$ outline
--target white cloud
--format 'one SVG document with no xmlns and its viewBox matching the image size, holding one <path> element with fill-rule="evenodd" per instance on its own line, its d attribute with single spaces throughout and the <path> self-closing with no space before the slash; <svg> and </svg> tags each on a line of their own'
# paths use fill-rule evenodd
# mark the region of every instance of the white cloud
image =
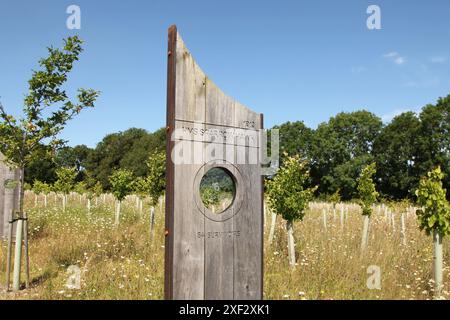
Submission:
<svg viewBox="0 0 450 320">
<path fill-rule="evenodd" d="M 405 63 L 406 62 L 406 58 L 402 56 L 397 52 L 390 52 L 388 53 L 383 55 L 383 57 L 387 59 L 392 61 L 393 62 L 398 65 L 401 65 Z"/>
<path fill-rule="evenodd" d="M 389 52 L 391 53 L 384 54 L 383 57 L 388 58 L 393 58 L 398 56 L 399 54 L 396 52 Z"/>
<path fill-rule="evenodd" d="M 405 58 L 403 57 L 398 57 L 394 59 L 394 63 L 396 63 L 398 65 L 404 64 L 405 62 Z"/>
<path fill-rule="evenodd" d="M 433 63 L 445 63 L 447 60 L 447 58 L 442 56 L 434 56 L 430 58 L 430 62 Z"/>
</svg>

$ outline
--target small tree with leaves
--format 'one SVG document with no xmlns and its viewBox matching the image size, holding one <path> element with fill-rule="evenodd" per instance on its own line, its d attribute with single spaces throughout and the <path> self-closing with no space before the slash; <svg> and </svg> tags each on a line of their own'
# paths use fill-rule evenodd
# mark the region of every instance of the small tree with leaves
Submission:
<svg viewBox="0 0 450 320">
<path fill-rule="evenodd" d="M 52 47 L 48 48 L 48 57 L 40 60 L 39 63 L 41 70 L 34 71 L 28 83 L 29 87 L 24 100 L 23 111 L 23 116 L 19 119 L 8 113 L 0 102 L 0 151 L 6 158 L 8 163 L 12 166 L 20 169 L 19 194 L 19 209 L 17 215 L 19 220 L 18 227 L 24 224 L 25 234 L 25 252 L 27 264 L 27 277 L 26 281 L 27 287 L 29 282 L 28 253 L 28 244 L 26 214 L 23 209 L 24 199 L 24 169 L 33 159 L 36 155 L 36 150 L 48 141 L 47 150 L 52 157 L 55 149 L 63 144 L 62 140 L 57 138 L 58 134 L 63 130 L 67 122 L 79 113 L 85 108 L 94 107 L 94 103 L 100 93 L 91 89 L 78 89 L 77 102 L 72 102 L 62 87 L 67 80 L 69 74 L 82 51 L 82 40 L 75 36 L 66 39 L 61 49 Z M 13 290 L 19 290 L 19 286 L 16 280 Z M 9 277 L 8 279 L 7 289 L 9 289 Z M 22 240 L 17 238 L 17 242 Z"/>
<path fill-rule="evenodd" d="M 337 217 L 336 216 L 336 208 L 337 204 L 341 202 L 341 200 L 340 189 L 338 188 L 333 194 L 329 196 L 329 200 L 332 204 L 333 208 L 333 218 Z"/>
<path fill-rule="evenodd" d="M 357 182 L 358 182 L 357 188 L 359 195 L 359 202 L 362 208 L 362 214 L 364 217 L 364 221 L 361 246 L 362 252 L 366 249 L 368 242 L 368 236 L 370 225 L 370 218 L 372 214 L 373 210 L 372 205 L 376 202 L 379 195 L 375 188 L 375 185 L 373 181 L 373 177 L 376 172 L 376 163 L 373 163 L 363 168 Z"/>
<path fill-rule="evenodd" d="M 137 196 L 139 200 L 138 210 L 139 208 L 139 214 L 142 215 L 143 205 L 143 201 L 148 194 L 149 194 L 149 183 L 148 179 L 140 177 L 139 177 L 135 180 L 134 185 L 134 191 Z"/>
<path fill-rule="evenodd" d="M 97 206 L 98 204 L 98 198 L 102 195 L 103 191 L 103 187 L 101 183 L 98 181 L 89 189 L 92 190 L 93 195 L 95 195 L 96 203 Z"/>
<path fill-rule="evenodd" d="M 67 201 L 67 197 L 70 192 L 74 190 L 75 185 L 75 181 L 77 174 L 76 168 L 61 167 L 56 169 L 55 174 L 56 172 L 57 179 L 54 185 L 54 190 L 57 192 L 62 194 L 63 198 L 62 197 L 63 203 L 63 211 L 66 212 Z"/>
<path fill-rule="evenodd" d="M 436 298 L 440 298 L 442 289 L 442 283 L 443 277 L 442 266 L 443 262 L 442 243 L 443 237 L 450 235 L 450 205 L 446 199 L 446 191 L 443 187 L 444 174 L 442 172 L 440 167 L 428 172 L 426 177 L 422 178 L 416 193 L 418 205 L 422 208 L 417 211 L 420 227 L 420 229 L 425 231 L 427 235 L 433 235 L 434 249 L 434 271 L 435 293 Z"/>
<path fill-rule="evenodd" d="M 153 238 L 153 234 L 155 219 L 155 207 L 158 203 L 159 198 L 164 194 L 165 186 L 166 157 L 164 152 L 154 151 L 149 157 L 147 163 L 148 171 L 148 175 L 146 179 L 148 187 L 148 192 L 150 197 L 151 211 L 150 213 L 151 235 Z M 161 210 L 162 213 L 162 207 Z"/>
<path fill-rule="evenodd" d="M 285 221 L 288 235 L 289 261 L 291 267 L 294 268 L 296 263 L 293 230 L 293 223 L 298 220 L 303 220 L 308 205 L 317 187 L 309 187 L 310 174 L 307 168 L 307 163 L 298 156 L 294 156 L 290 157 L 286 155 L 285 160 L 273 179 L 267 182 L 267 193 L 269 206 L 273 211 L 282 216 Z"/>
<path fill-rule="evenodd" d="M 36 179 L 33 183 L 32 190 L 35 196 L 35 202 L 34 206 L 36 207 L 38 203 L 38 196 L 42 194 L 43 192 L 43 183 L 37 180 Z"/>
<path fill-rule="evenodd" d="M 35 180 L 33 184 L 33 191 L 37 194 L 43 194 L 44 196 L 44 206 L 47 207 L 47 203 L 48 195 L 51 191 L 52 190 L 50 185 L 44 182 L 38 181 L 40 180 Z"/>
<path fill-rule="evenodd" d="M 87 185 L 84 181 L 79 181 L 81 182 L 76 183 L 74 187 L 74 191 L 78 194 L 80 199 L 80 202 L 81 204 L 82 196 L 86 194 L 88 190 Z"/>
<path fill-rule="evenodd" d="M 202 201 L 206 207 L 214 206 L 219 204 L 220 202 L 220 192 L 215 188 L 210 186 L 206 186 L 202 188 L 201 187 L 200 193 Z"/>
<path fill-rule="evenodd" d="M 117 201 L 116 207 L 115 220 L 115 225 L 117 226 L 119 225 L 121 210 L 121 206 L 122 202 L 127 196 L 133 192 L 134 186 L 134 177 L 132 172 L 128 170 L 124 169 L 120 169 L 113 172 L 109 179 L 111 185 L 111 189 L 113 194 Z"/>
</svg>

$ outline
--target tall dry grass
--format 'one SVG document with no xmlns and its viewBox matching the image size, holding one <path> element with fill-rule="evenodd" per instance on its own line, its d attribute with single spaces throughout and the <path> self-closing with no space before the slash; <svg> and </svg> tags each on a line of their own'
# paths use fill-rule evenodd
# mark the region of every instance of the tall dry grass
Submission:
<svg viewBox="0 0 450 320">
<path fill-rule="evenodd" d="M 87 213 L 85 202 L 76 196 L 71 197 L 66 212 L 62 212 L 60 201 L 49 196 L 48 208 L 44 208 L 42 201 L 34 209 L 34 195 L 27 195 L 26 205 L 30 220 L 31 289 L 15 293 L 0 293 L 1 299 L 163 299 L 164 259 L 164 215 L 160 207 L 156 208 L 155 238 L 150 237 L 149 203 L 144 202 L 144 213 L 140 215 L 134 200 L 130 198 L 123 206 L 120 227 L 114 228 L 114 201 L 108 196 L 105 203 L 100 199 L 98 207 L 93 202 L 91 215 Z M 433 298 L 432 267 L 432 239 L 418 230 L 416 217 L 410 213 L 406 219 L 406 245 L 402 245 L 400 234 L 400 214 L 402 206 L 395 208 L 395 225 L 381 213 L 376 212 L 371 223 L 368 249 L 362 254 L 360 248 L 363 221 L 359 210 L 351 206 L 342 230 L 339 213 L 327 213 L 327 229 L 323 228 L 323 210 L 316 206 L 308 211 L 304 220 L 295 224 L 297 265 L 294 271 L 290 269 L 287 256 L 287 242 L 284 222 L 278 216 L 274 242 L 270 245 L 265 241 L 264 299 L 429 299 Z M 369 290 L 366 284 L 368 277 L 367 268 L 374 265 L 381 269 L 381 290 Z M 81 290 L 71 290 L 66 287 L 69 276 L 67 270 L 72 264 L 81 268 Z M 449 298 L 449 244 L 447 239 L 444 244 L 444 284 L 444 298 Z M 5 278 L 6 244 L 3 243 L 0 258 L 0 278 L 2 285 Z M 265 228 L 265 240 L 269 234 L 270 220 L 267 216 Z"/>
</svg>

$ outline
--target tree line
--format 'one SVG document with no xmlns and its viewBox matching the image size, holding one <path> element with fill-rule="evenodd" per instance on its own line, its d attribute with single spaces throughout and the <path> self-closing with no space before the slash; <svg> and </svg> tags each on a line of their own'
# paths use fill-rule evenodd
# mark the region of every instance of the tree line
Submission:
<svg viewBox="0 0 450 320">
<path fill-rule="evenodd" d="M 375 162 L 377 166 L 377 172 L 374 178 L 377 190 L 383 198 L 395 200 L 409 198 L 413 198 L 422 176 L 435 167 L 441 166 L 444 174 L 443 186 L 450 191 L 450 94 L 446 97 L 441 98 L 434 104 L 424 106 L 420 113 L 406 112 L 399 114 L 385 125 L 377 115 L 365 110 L 347 113 L 340 113 L 321 124 L 314 130 L 308 127 L 302 122 L 288 122 L 276 127 L 280 130 L 280 146 L 282 158 L 298 154 L 308 161 L 311 173 L 311 185 L 318 186 L 316 196 L 327 197 L 339 191 L 343 200 L 357 199 L 357 179 L 363 167 Z"/>
<path fill-rule="evenodd" d="M 414 197 L 414 193 L 419 184 L 420 178 L 433 168 L 440 165 L 445 176 L 443 183 L 446 189 L 450 191 L 450 95 L 426 106 L 419 113 L 403 112 L 384 125 L 381 118 L 368 111 L 342 112 L 322 123 L 315 129 L 309 128 L 301 121 L 289 122 L 273 127 L 280 130 L 280 151 L 282 163 L 287 156 L 299 155 L 309 164 L 311 185 L 318 186 L 315 195 L 326 199 L 338 191 L 343 200 L 349 200 L 357 197 L 357 179 L 363 167 L 375 161 L 378 169 L 374 179 L 377 189 L 383 198 L 395 200 Z M 116 169 L 125 169 L 131 171 L 136 178 L 147 176 L 146 162 L 150 153 L 165 151 L 165 132 L 163 128 L 151 133 L 143 129 L 132 128 L 123 132 L 108 134 L 94 149 L 83 145 L 62 148 L 56 153 L 55 160 L 45 157 L 45 148 L 42 149 L 42 156 L 36 158 L 27 166 L 25 177 L 30 185 L 36 180 L 51 183 L 57 180 L 56 169 L 60 167 L 75 167 L 77 172 L 76 182 L 85 181 L 89 177 L 100 182 L 104 190 L 111 190 L 109 178 Z"/>
</svg>

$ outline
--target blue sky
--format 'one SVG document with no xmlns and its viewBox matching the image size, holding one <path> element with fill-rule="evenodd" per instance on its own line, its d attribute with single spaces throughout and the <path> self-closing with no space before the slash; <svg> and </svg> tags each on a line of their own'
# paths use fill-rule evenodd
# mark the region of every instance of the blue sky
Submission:
<svg viewBox="0 0 450 320">
<path fill-rule="evenodd" d="M 79 86 L 103 91 L 95 109 L 86 111 L 68 125 L 62 135 L 71 145 L 82 144 L 94 147 L 106 134 L 137 127 L 153 131 L 165 125 L 167 28 L 176 23 L 179 31 L 201 68 L 228 94 L 256 111 L 265 113 L 266 128 L 287 121 L 303 120 L 311 128 L 339 112 L 365 108 L 388 120 L 397 113 L 406 110 L 416 110 L 450 93 L 450 0 L 412 1 L 351 0 L 255 1 L 248 0 L 206 1 L 126 1 L 0 0 L 0 100 L 8 111 L 19 114 L 32 69 L 36 69 L 38 58 L 46 56 L 46 46 L 60 46 L 63 38 L 77 34 L 85 40 L 85 50 L 69 78 L 67 89 L 72 95 Z M 73 3 L 81 7 L 81 30 L 67 30 L 66 25 L 66 8 Z M 382 30 L 370 30 L 366 27 L 367 7 L 373 3 L 381 8 Z"/>
</svg>

